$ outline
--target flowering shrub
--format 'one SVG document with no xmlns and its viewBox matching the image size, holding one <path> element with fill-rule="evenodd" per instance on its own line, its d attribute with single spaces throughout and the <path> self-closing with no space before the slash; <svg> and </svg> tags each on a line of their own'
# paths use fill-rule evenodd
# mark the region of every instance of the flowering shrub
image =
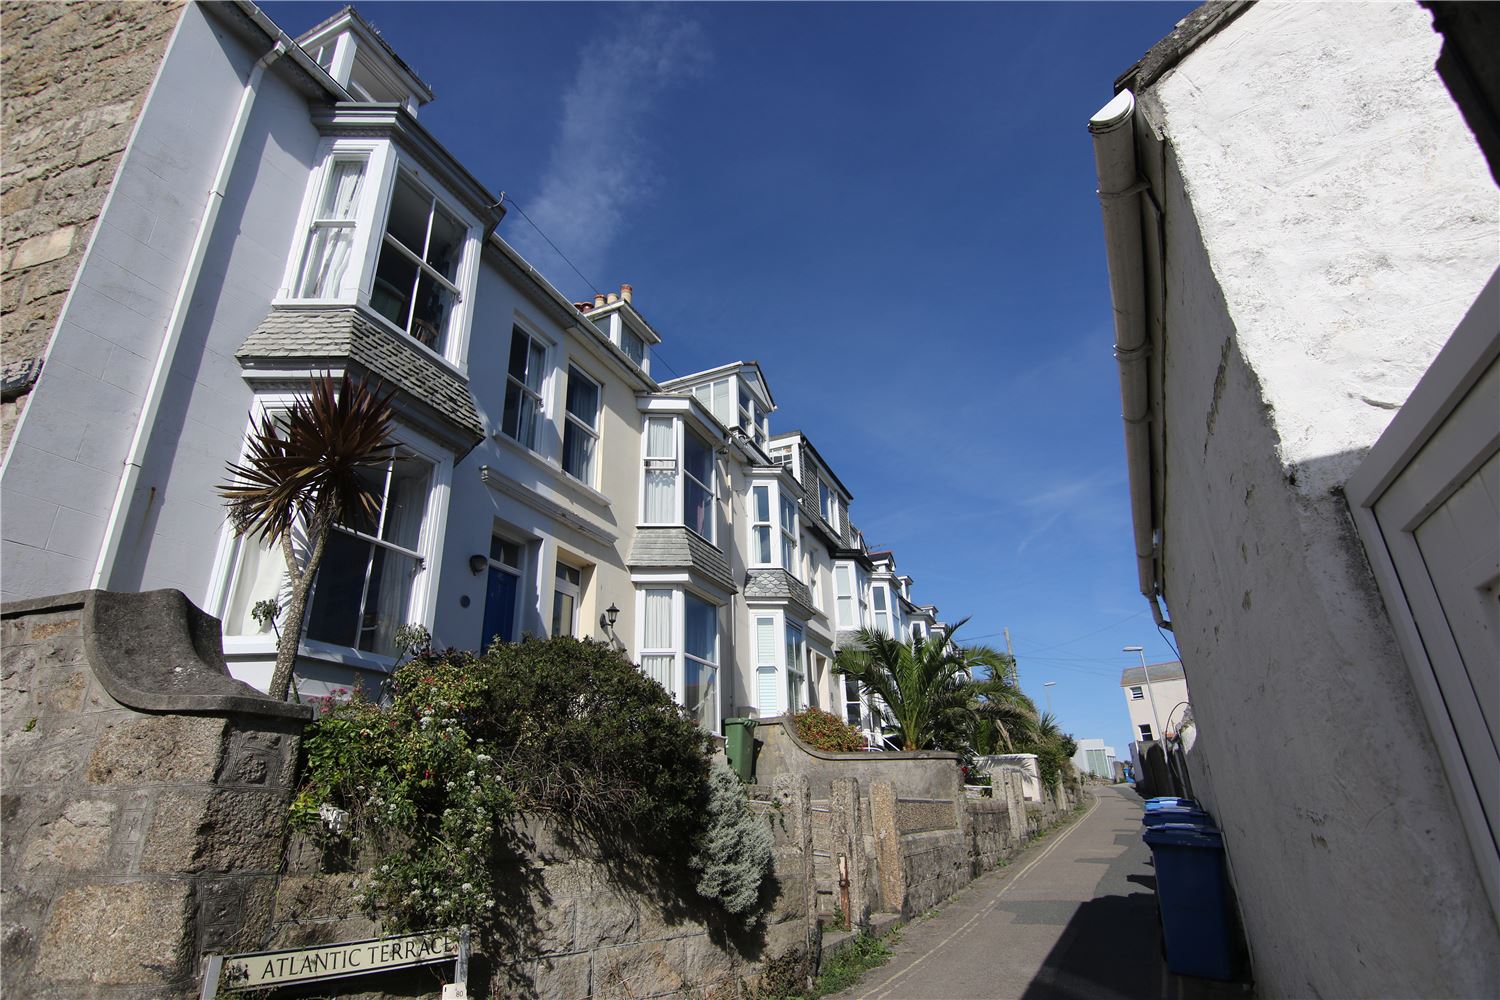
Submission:
<svg viewBox="0 0 1500 1000">
<path fill-rule="evenodd" d="M 858 752 L 865 749 L 866 743 L 863 737 L 855 727 L 848 725 L 833 714 L 811 708 L 793 716 L 793 723 L 797 735 L 802 741 L 815 749 L 827 752 Z"/>
<path fill-rule="evenodd" d="M 597 834 L 632 834 L 632 839 L 683 856 L 702 828 L 708 776 L 707 738 L 663 690 L 606 644 L 562 638 L 492 646 L 485 654 L 425 651 L 398 668 L 392 680 L 393 701 L 385 710 L 358 696 L 329 705 L 304 738 L 306 768 L 292 807 L 293 822 L 334 847 L 373 847 L 380 854 L 368 882 L 365 903 L 394 929 L 424 929 L 471 924 L 482 932 L 494 928 L 495 868 L 507 821 L 520 811 L 543 813 Z"/>
</svg>

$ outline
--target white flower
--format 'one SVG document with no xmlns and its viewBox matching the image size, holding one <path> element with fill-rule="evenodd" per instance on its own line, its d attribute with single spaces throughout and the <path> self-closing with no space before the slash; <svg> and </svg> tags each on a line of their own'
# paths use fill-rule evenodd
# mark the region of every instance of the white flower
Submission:
<svg viewBox="0 0 1500 1000">
<path fill-rule="evenodd" d="M 466 882 L 462 884 L 461 889 L 466 892 L 471 891 L 473 887 L 471 883 Z"/>
</svg>

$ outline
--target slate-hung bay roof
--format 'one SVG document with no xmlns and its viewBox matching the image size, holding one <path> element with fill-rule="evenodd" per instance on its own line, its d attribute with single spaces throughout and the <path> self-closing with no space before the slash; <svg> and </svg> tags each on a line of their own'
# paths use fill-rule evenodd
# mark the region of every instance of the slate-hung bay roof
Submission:
<svg viewBox="0 0 1500 1000">
<path fill-rule="evenodd" d="M 729 565 L 722 552 L 685 527 L 642 527 L 637 529 L 626 562 L 633 569 L 673 569 L 694 571 L 731 593 L 737 592 Z"/>
<path fill-rule="evenodd" d="M 789 601 L 798 605 L 805 616 L 810 617 L 816 614 L 809 588 L 782 568 L 767 569 L 751 569 L 747 574 L 744 595 L 747 600 L 762 599 Z"/>
<path fill-rule="evenodd" d="M 1175 661 L 1149 665 L 1150 680 L 1154 682 L 1181 679 L 1185 678 L 1184 670 L 1180 662 Z M 1125 669 L 1122 674 L 1121 686 L 1126 687 L 1143 685 L 1146 681 L 1146 671 L 1138 666 Z"/>
<path fill-rule="evenodd" d="M 317 368 L 348 363 L 391 385 L 415 403 L 432 411 L 464 445 L 460 451 L 465 453 L 484 438 L 484 429 L 466 380 L 430 356 L 411 338 L 389 331 L 355 307 L 327 309 L 273 309 L 237 350 L 236 359 L 246 368 Z"/>
</svg>

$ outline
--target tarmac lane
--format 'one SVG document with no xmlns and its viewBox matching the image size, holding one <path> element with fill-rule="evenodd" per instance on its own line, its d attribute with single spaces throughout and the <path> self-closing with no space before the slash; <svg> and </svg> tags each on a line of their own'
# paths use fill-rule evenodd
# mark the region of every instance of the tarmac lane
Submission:
<svg viewBox="0 0 1500 1000">
<path fill-rule="evenodd" d="M 904 927 L 892 960 L 837 996 L 845 1000 L 1182 1000 L 1189 998 L 1249 997 L 1245 987 L 1188 979 L 1168 973 L 1160 957 L 1160 935 L 1149 850 L 1141 839 L 1142 800 L 1125 786 L 1095 787 L 1093 802 L 1074 821 L 1023 852 L 1008 865 L 976 880 L 929 916 Z"/>
</svg>

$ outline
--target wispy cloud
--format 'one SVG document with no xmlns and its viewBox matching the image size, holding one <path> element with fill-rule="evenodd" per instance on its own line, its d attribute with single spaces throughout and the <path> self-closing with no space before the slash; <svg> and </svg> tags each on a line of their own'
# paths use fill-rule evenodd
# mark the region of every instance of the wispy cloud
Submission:
<svg viewBox="0 0 1500 1000">
<path fill-rule="evenodd" d="M 700 75 L 712 61 L 702 27 L 675 5 L 636 6 L 617 8 L 601 34 L 580 48 L 579 66 L 564 99 L 560 129 L 538 192 L 523 208 L 535 223 L 592 280 L 608 283 L 598 273 L 610 245 L 656 189 L 656 152 L 647 139 L 647 126 L 664 91 L 671 85 Z M 522 220 L 511 232 L 521 253 L 559 276 L 572 274 L 538 233 Z"/>
<path fill-rule="evenodd" d="M 1123 472 L 1113 469 L 1104 469 L 1053 484 L 1047 488 L 1019 499 L 1019 505 L 1031 513 L 1034 522 L 1017 547 L 1016 554 L 1020 555 L 1032 544 L 1043 537 L 1065 518 L 1074 531 L 1115 525 L 1119 520 L 1123 506 Z"/>
</svg>

